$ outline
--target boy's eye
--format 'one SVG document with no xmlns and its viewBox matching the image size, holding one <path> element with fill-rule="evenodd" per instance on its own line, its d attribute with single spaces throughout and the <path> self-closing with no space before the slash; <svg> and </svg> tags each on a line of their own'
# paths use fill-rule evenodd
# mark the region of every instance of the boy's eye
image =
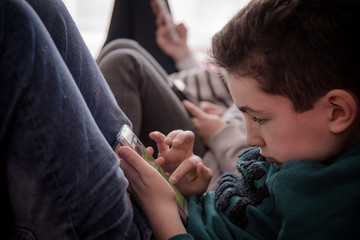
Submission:
<svg viewBox="0 0 360 240">
<path fill-rule="evenodd" d="M 253 121 L 258 123 L 260 126 L 266 123 L 267 120 L 265 119 L 261 119 L 254 116 L 252 118 Z"/>
</svg>

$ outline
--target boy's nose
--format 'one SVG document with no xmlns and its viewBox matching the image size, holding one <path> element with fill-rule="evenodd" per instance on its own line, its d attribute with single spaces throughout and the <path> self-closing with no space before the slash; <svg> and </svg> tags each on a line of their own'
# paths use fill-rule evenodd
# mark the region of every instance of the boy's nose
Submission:
<svg viewBox="0 0 360 240">
<path fill-rule="evenodd" d="M 254 127 L 248 126 L 247 127 L 246 144 L 251 147 L 260 146 L 266 145 L 263 139 L 256 129 L 252 128 Z"/>
</svg>

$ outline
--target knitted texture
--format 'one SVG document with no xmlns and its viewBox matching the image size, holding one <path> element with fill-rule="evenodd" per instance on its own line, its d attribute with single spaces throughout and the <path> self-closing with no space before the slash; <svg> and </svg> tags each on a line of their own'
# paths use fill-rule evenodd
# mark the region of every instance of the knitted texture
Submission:
<svg viewBox="0 0 360 240">
<path fill-rule="evenodd" d="M 269 192 L 265 182 L 257 188 L 254 181 L 258 180 L 266 174 L 265 169 L 257 163 L 266 160 L 261 156 L 258 148 L 254 148 L 247 151 L 238 158 L 237 168 L 242 175 L 240 176 L 231 173 L 227 173 L 222 176 L 215 191 L 215 200 L 220 210 L 224 212 L 228 211 L 229 219 L 238 226 L 245 228 L 248 222 L 245 211 L 248 205 L 250 204 L 255 206 L 262 201 L 265 197 L 269 196 Z M 236 203 L 230 206 L 231 201 L 234 201 L 234 198 Z"/>
</svg>

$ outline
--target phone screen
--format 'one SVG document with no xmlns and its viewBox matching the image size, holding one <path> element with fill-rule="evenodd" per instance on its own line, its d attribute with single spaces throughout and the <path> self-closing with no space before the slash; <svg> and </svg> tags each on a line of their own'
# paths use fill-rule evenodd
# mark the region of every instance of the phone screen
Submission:
<svg viewBox="0 0 360 240">
<path fill-rule="evenodd" d="M 179 213 L 183 221 L 186 221 L 186 219 L 188 212 L 187 200 L 171 182 L 170 182 L 168 177 L 162 168 L 157 164 L 155 160 L 147 151 L 145 147 L 136 136 L 128 125 L 123 125 L 120 132 L 117 136 L 117 140 L 120 145 L 125 146 L 129 146 L 141 156 L 144 160 L 158 171 L 166 180 L 171 186 L 174 190 L 176 194 L 176 199 L 178 207 Z"/>
</svg>

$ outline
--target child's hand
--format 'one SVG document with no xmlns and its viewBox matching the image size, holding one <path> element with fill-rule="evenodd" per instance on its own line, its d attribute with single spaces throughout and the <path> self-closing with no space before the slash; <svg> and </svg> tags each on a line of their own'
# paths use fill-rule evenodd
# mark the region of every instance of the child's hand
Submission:
<svg viewBox="0 0 360 240">
<path fill-rule="evenodd" d="M 161 175 L 135 152 L 131 148 L 118 146 L 114 149 L 121 161 L 120 166 L 129 182 L 128 190 L 133 196 L 145 213 L 149 221 L 155 235 L 156 239 L 168 239 L 174 235 L 184 233 L 186 232 L 181 222 L 177 208 L 175 193 L 172 188 Z"/>
<path fill-rule="evenodd" d="M 199 104 L 201 109 L 206 113 L 219 116 L 220 117 L 221 117 L 225 114 L 226 110 L 226 108 L 222 106 L 220 106 L 216 104 L 206 101 L 201 101 Z"/>
<path fill-rule="evenodd" d="M 198 197 L 204 194 L 207 188 L 212 177 L 212 171 L 204 165 L 202 163 L 202 159 L 195 155 L 192 155 L 191 157 L 184 160 L 174 172 L 170 175 L 169 179 L 179 190 L 185 197 L 189 197 L 192 194 L 196 194 Z"/>
<path fill-rule="evenodd" d="M 170 30 L 165 21 L 165 17 L 162 13 L 158 8 L 156 3 L 153 1 L 151 1 L 152 10 L 156 17 L 156 23 L 157 27 L 156 36 L 156 41 L 159 47 L 168 55 L 173 58 L 176 62 L 183 60 L 190 55 L 191 55 L 191 51 L 187 43 L 187 29 L 183 23 L 178 24 L 174 24 L 175 30 L 179 36 L 179 40 L 175 42 L 171 37 Z"/>
<path fill-rule="evenodd" d="M 154 132 L 150 134 L 150 137 L 157 142 L 160 157 L 157 161 L 167 173 L 172 173 L 169 178 L 172 183 L 174 183 L 181 193 L 186 197 L 192 194 L 202 195 L 206 190 L 212 176 L 212 171 L 203 165 L 201 158 L 193 154 L 194 134 L 190 131 L 175 130 L 167 136 L 164 135 L 159 132 Z"/>
<path fill-rule="evenodd" d="M 193 133 L 189 131 L 176 130 L 171 132 L 166 136 L 158 131 L 150 133 L 150 138 L 154 140 L 157 144 L 158 150 L 158 157 L 162 157 L 166 160 L 165 164 L 162 164 L 162 168 L 167 172 L 172 173 L 180 164 L 184 160 L 192 156 L 193 152 L 194 141 L 195 137 Z"/>
<path fill-rule="evenodd" d="M 198 136 L 205 145 L 208 145 L 210 140 L 215 133 L 226 124 L 219 115 L 223 114 L 222 109 L 219 107 L 213 104 L 202 102 L 201 106 L 202 108 L 198 107 L 189 101 L 184 100 L 183 103 L 184 107 L 190 112 L 193 117 L 191 119 L 197 131 Z"/>
<path fill-rule="evenodd" d="M 176 207 L 175 196 L 175 192 L 162 176 L 151 166 L 135 152 L 135 151 L 128 147 L 118 145 L 115 149 L 116 154 L 120 157 L 120 166 L 129 182 L 129 186 L 128 190 L 135 198 L 138 203 L 144 208 L 146 208 L 154 203 L 158 201 L 163 201 L 175 202 Z M 164 200 L 157 199 L 158 197 Z"/>
</svg>

